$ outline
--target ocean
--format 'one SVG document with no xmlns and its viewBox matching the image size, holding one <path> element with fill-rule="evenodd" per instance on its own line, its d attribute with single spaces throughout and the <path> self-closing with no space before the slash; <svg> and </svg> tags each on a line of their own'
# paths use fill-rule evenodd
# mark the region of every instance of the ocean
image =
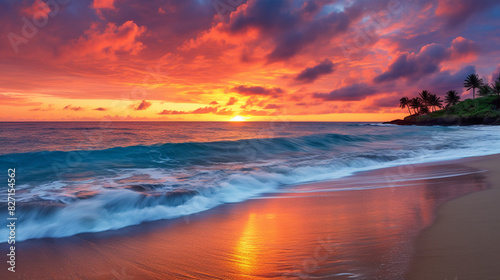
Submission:
<svg viewBox="0 0 500 280">
<path fill-rule="evenodd" d="M 204 211 L 223 204 L 236 203 L 274 193 L 315 192 L 304 183 L 338 179 L 358 172 L 394 166 L 429 162 L 500 153 L 500 131 L 497 127 L 483 126 L 457 127 L 423 127 L 387 125 L 375 123 L 228 122 L 39 122 L 35 123 L 0 123 L 0 163 L 3 169 L 15 168 L 17 216 L 23 224 L 17 235 L 17 241 L 47 237 L 59 238 L 89 232 L 99 232 L 127 227 L 149 221 L 177 218 Z M 0 228 L 0 242 L 7 242 L 8 228 Z M 0 197 L 2 207 L 7 208 L 7 192 L 1 192 Z M 391 185 L 388 178 L 378 178 L 388 183 L 376 185 L 382 189 Z M 349 186 L 335 186 L 331 191 L 351 190 Z M 0 211 L 0 219 L 7 219 L 7 211 Z"/>
</svg>

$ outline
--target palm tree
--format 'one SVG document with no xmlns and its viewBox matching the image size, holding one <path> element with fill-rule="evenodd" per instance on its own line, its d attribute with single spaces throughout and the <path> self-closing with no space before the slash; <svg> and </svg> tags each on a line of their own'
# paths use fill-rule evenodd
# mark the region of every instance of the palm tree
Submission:
<svg viewBox="0 0 500 280">
<path fill-rule="evenodd" d="M 419 114 L 422 115 L 429 114 L 430 112 L 429 107 L 423 104 L 422 105 L 419 109 Z"/>
<path fill-rule="evenodd" d="M 491 85 L 492 93 L 498 95 L 500 95 L 500 76 L 496 82 Z"/>
<path fill-rule="evenodd" d="M 430 101 L 430 99 L 431 93 L 428 91 L 427 90 L 423 90 L 419 95 L 425 105 L 429 105 Z"/>
<path fill-rule="evenodd" d="M 475 97 L 475 89 L 478 88 L 483 85 L 483 80 L 479 78 L 480 77 L 476 74 L 471 74 L 465 78 L 464 86 L 467 90 L 468 91 L 471 89 L 473 89 L 473 100 Z"/>
<path fill-rule="evenodd" d="M 442 102 L 441 98 L 434 94 L 431 94 L 429 97 L 429 101 L 428 105 L 432 107 L 433 111 L 437 110 L 436 109 L 436 107 L 438 108 L 442 108 L 443 106 L 443 100 Z"/>
<path fill-rule="evenodd" d="M 408 97 L 404 97 L 400 99 L 400 106 L 402 109 L 407 108 L 408 108 L 408 110 L 410 114 L 411 115 L 412 115 L 410 109 L 410 101 Z"/>
<path fill-rule="evenodd" d="M 482 96 L 486 96 L 491 94 L 493 90 L 488 84 L 484 85 L 481 85 L 479 88 L 479 95 Z"/>
<path fill-rule="evenodd" d="M 446 105 L 446 108 L 448 108 L 455 105 L 459 102 L 461 97 L 458 94 L 455 90 L 451 90 L 446 93 L 445 101 Z"/>
<path fill-rule="evenodd" d="M 425 105 L 424 104 L 423 100 L 419 97 L 415 97 L 410 100 L 410 107 L 415 110 L 415 114 L 419 114 L 421 110 L 421 107 Z"/>
</svg>

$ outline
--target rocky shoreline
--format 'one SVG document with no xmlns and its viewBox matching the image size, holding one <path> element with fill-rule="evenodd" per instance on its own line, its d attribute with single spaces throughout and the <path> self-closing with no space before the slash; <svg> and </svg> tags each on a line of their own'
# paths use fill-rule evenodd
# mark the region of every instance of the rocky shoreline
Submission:
<svg viewBox="0 0 500 280">
<path fill-rule="evenodd" d="M 480 117 L 476 116 L 472 117 L 467 117 L 451 116 L 438 118 L 434 118 L 426 116 L 410 116 L 403 119 L 399 119 L 388 122 L 384 122 L 384 124 L 406 125 L 429 126 L 437 125 L 446 126 L 458 126 L 481 125 L 500 125 L 500 118 L 492 117 Z"/>
<path fill-rule="evenodd" d="M 469 99 L 459 103 L 459 104 L 449 108 L 447 108 L 424 115 L 414 115 L 384 123 L 385 124 L 406 125 L 429 126 L 437 125 L 444 126 L 457 126 L 480 125 L 500 125 L 500 96 L 488 96 L 479 98 L 473 100 Z"/>
</svg>

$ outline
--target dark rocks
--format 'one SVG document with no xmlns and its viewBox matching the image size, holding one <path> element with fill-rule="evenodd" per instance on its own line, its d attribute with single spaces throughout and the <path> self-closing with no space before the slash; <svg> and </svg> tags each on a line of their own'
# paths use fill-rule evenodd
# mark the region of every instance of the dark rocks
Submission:
<svg viewBox="0 0 500 280">
<path fill-rule="evenodd" d="M 481 125 L 500 125 L 500 118 L 495 117 L 469 116 L 466 117 L 456 116 L 432 117 L 428 116 L 409 116 L 403 120 L 399 119 L 384 123 L 386 124 L 405 125 L 430 126 L 438 125 L 441 126 L 458 126 Z"/>
<path fill-rule="evenodd" d="M 394 120 L 389 122 L 385 122 L 382 124 L 386 124 L 403 125 L 415 125 L 414 123 L 399 119 L 396 120 Z"/>
</svg>

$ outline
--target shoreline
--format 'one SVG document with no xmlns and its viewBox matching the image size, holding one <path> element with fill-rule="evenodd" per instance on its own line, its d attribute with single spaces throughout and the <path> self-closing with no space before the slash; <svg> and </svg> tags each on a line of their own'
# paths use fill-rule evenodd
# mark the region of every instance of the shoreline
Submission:
<svg viewBox="0 0 500 280">
<path fill-rule="evenodd" d="M 487 180 L 490 187 L 482 191 L 476 192 L 445 202 L 435 213 L 436 218 L 433 224 L 421 232 L 415 242 L 415 253 L 406 276 L 409 280 L 427 279 L 431 280 L 458 279 L 497 279 L 500 274 L 500 220 L 500 208 L 500 154 L 492 155 L 464 159 L 463 165 L 475 168 L 487 169 Z"/>
<path fill-rule="evenodd" d="M 147 277 L 205 278 L 216 277 L 265 278 L 277 276 L 305 276 L 318 277 L 337 274 L 354 277 L 362 275 L 378 279 L 389 277 L 400 279 L 404 276 L 416 251 L 415 238 L 437 221 L 436 212 L 443 204 L 465 195 L 487 189 L 481 166 L 465 166 L 478 158 L 466 158 L 446 161 L 392 167 L 360 172 L 338 180 L 307 184 L 326 190 L 308 193 L 278 194 L 270 199 L 260 198 L 234 204 L 226 204 L 207 211 L 181 218 L 146 223 L 113 231 L 80 234 L 70 237 L 29 240 L 19 243 L 19 272 L 13 275 L 9 274 L 10 279 L 66 279 L 70 277 L 77 279 L 107 279 L 121 275 Z M 453 177 L 439 178 L 439 170 L 460 174 Z M 326 191 L 338 187 L 353 187 L 353 190 Z M 356 190 L 356 186 L 361 186 L 374 185 L 373 189 Z M 354 270 L 351 263 L 354 259 L 360 262 Z M 331 265 L 339 266 L 332 272 Z M 321 258 L 315 258 L 318 250 Z M 312 267 L 304 262 L 312 262 Z M 450 181 L 457 185 L 449 186 Z"/>
</svg>

